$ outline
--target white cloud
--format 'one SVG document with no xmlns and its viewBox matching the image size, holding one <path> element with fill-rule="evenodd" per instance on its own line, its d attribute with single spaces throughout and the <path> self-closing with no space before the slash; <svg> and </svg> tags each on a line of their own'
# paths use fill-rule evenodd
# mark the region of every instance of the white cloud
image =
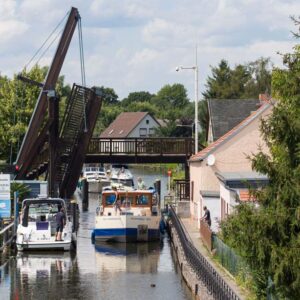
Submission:
<svg viewBox="0 0 300 300">
<path fill-rule="evenodd" d="M 11 76 L 14 72 L 19 71 L 39 47 L 53 29 L 65 15 L 72 5 L 78 7 L 82 20 L 87 83 L 112 87 L 121 98 L 126 97 L 130 92 L 144 90 L 154 93 L 167 83 L 182 82 L 188 89 L 190 98 L 193 98 L 193 73 L 188 71 L 177 73 L 174 70 L 177 65 L 190 66 L 195 63 L 195 44 L 198 43 L 198 54 L 200 87 L 202 91 L 206 79 L 210 72 L 210 65 L 216 66 L 223 57 L 232 65 L 252 61 L 262 56 L 271 58 L 274 63 L 281 64 L 281 58 L 276 52 L 288 52 L 296 42 L 291 37 L 290 30 L 296 30 L 288 16 L 300 12 L 300 0 L 283 1 L 279 0 L 184 0 L 147 0 L 45 0 L 41 1 L 33 0 L 0 0 L 0 33 L 1 73 Z M 69 83 L 80 82 L 80 72 L 77 31 L 75 32 L 62 72 Z M 40 62 L 48 64 L 51 60 L 55 48 L 54 46 Z"/>
</svg>

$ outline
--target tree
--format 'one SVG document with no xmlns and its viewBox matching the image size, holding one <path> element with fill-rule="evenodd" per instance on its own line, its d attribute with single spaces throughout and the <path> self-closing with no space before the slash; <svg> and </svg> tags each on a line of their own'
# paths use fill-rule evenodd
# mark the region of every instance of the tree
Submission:
<svg viewBox="0 0 300 300">
<path fill-rule="evenodd" d="M 260 191 L 255 192 L 259 204 L 259 208 L 248 204 L 239 205 L 236 210 L 222 225 L 222 234 L 226 242 L 235 249 L 246 261 L 252 269 L 252 274 L 257 286 L 259 297 L 264 297 L 268 278 L 269 277 L 273 280 L 280 299 L 300 299 L 300 258 L 299 254 L 300 242 L 300 117 L 300 45 L 296 45 L 292 54 L 283 55 L 283 59 L 286 69 L 275 68 L 272 75 L 272 94 L 277 101 L 273 109 L 272 116 L 262 122 L 261 129 L 265 140 L 270 150 L 270 154 L 259 152 L 252 160 L 253 168 L 260 173 L 267 174 L 269 179 L 269 185 Z"/>
<path fill-rule="evenodd" d="M 148 102 L 133 102 L 125 108 L 126 111 L 137 112 L 147 112 L 153 116 L 157 115 L 159 110 L 156 106 Z"/>
<path fill-rule="evenodd" d="M 34 106 L 40 92 L 40 87 L 26 85 L 26 88 L 23 83 L 18 80 L 15 75 L 13 79 L 11 80 L 5 77 L 1 86 L 0 87 L 0 135 L 1 139 L 0 158 L 1 159 L 12 162 L 16 157 L 17 152 L 30 120 Z M 40 67 L 36 66 L 29 72 L 23 71 L 21 75 L 30 78 L 39 82 L 42 82 L 44 78 L 44 72 Z"/>
<path fill-rule="evenodd" d="M 175 110 L 179 111 L 185 107 L 189 102 L 189 100 L 187 96 L 187 92 L 185 88 L 182 84 L 177 84 L 169 85 L 170 84 L 163 86 L 158 92 L 156 96 L 151 99 L 151 103 L 152 103 L 158 107 L 162 108 L 163 106 L 164 110 L 160 110 L 161 112 L 161 116 L 167 116 L 169 111 L 173 111 Z"/>
<path fill-rule="evenodd" d="M 34 108 L 40 92 L 40 88 L 29 84 L 25 84 L 19 80 L 15 74 L 12 80 L 1 76 L 0 81 L 0 132 L 1 140 L 0 159 L 6 160 L 12 163 L 16 157 L 18 151 L 29 123 Z M 43 82 L 48 70 L 48 67 L 41 67 L 36 65 L 29 71 L 24 70 L 21 72 L 23 76 L 34 80 L 38 82 Z M 62 114 L 66 98 L 70 92 L 70 86 L 64 84 L 64 76 L 60 76 L 56 86 L 56 90 L 61 97 L 60 110 Z"/>
<path fill-rule="evenodd" d="M 250 98 L 257 99 L 259 94 L 262 93 L 271 92 L 271 71 L 273 66 L 269 58 L 261 58 L 257 60 L 243 65 L 240 64 L 231 69 L 226 60 L 222 60 L 217 67 L 212 67 L 212 76 L 207 77 L 206 90 L 202 95 L 207 99 L 245 99 Z"/>
<path fill-rule="evenodd" d="M 118 96 L 115 92 L 113 88 L 110 88 L 102 86 L 97 88 L 102 92 L 102 95 L 103 103 L 111 105 L 117 104 L 119 102 L 118 100 Z"/>
<path fill-rule="evenodd" d="M 148 92 L 144 91 L 139 91 L 141 92 L 133 92 L 129 94 L 127 98 L 125 98 L 121 101 L 121 105 L 124 107 L 126 107 L 134 103 L 139 102 L 150 102 L 151 100 L 155 95 L 152 94 Z"/>
<path fill-rule="evenodd" d="M 246 84 L 243 98 L 257 98 L 257 96 L 261 93 L 265 93 L 270 94 L 271 92 L 271 76 L 272 78 L 271 70 L 273 69 L 273 65 L 270 60 L 270 58 L 263 58 L 263 57 L 253 62 L 250 62 L 247 66 L 248 70 L 251 75 L 251 77 Z"/>
<path fill-rule="evenodd" d="M 93 134 L 93 136 L 98 137 L 102 131 L 108 127 L 123 110 L 117 105 L 108 105 L 104 103 L 102 106 L 101 111 L 97 120 Z"/>
</svg>

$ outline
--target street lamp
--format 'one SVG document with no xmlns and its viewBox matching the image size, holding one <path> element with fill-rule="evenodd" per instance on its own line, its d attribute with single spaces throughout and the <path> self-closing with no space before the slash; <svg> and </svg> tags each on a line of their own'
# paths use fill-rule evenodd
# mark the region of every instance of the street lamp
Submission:
<svg viewBox="0 0 300 300">
<path fill-rule="evenodd" d="M 184 67 L 182 66 L 176 67 L 176 71 L 178 72 L 178 71 L 187 69 L 194 70 L 195 78 L 195 88 L 194 86 L 195 92 L 195 121 L 194 119 L 195 127 L 195 153 L 199 152 L 198 151 L 198 74 L 197 55 L 197 46 L 196 49 L 196 62 L 195 66 L 188 67 Z"/>
</svg>

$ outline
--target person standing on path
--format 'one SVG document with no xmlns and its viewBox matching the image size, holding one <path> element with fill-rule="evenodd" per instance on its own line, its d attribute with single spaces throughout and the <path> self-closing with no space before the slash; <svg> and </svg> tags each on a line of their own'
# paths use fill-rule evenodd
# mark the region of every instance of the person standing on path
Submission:
<svg viewBox="0 0 300 300">
<path fill-rule="evenodd" d="M 203 207 L 205 213 L 204 214 L 203 218 L 202 218 L 209 226 L 210 228 L 211 224 L 211 219 L 210 212 L 205 205 L 204 208 Z"/>
</svg>

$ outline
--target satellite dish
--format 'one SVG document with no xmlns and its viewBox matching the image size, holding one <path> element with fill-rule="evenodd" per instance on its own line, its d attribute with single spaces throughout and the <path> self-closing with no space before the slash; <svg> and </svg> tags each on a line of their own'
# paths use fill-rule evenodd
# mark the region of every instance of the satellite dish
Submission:
<svg viewBox="0 0 300 300">
<path fill-rule="evenodd" d="M 207 158 L 207 165 L 212 166 L 215 164 L 215 160 L 216 160 L 214 155 L 212 154 L 210 154 Z"/>
</svg>

